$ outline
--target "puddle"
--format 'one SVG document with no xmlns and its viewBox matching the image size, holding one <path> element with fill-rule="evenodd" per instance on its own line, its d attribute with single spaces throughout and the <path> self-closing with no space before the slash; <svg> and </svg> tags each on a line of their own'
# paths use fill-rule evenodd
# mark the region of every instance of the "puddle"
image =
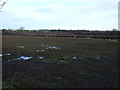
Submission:
<svg viewBox="0 0 120 90">
<path fill-rule="evenodd" d="M 10 56 L 12 54 L 8 53 L 7 54 L 3 54 L 3 56 Z"/>
<path fill-rule="evenodd" d="M 21 60 L 21 58 L 15 58 L 12 60 Z"/>
<path fill-rule="evenodd" d="M 86 54 L 81 54 L 83 56 Z"/>
<path fill-rule="evenodd" d="M 97 60 L 101 60 L 106 59 L 109 57 L 102 55 L 98 55 L 100 56 L 93 57 Z"/>
<path fill-rule="evenodd" d="M 12 60 L 28 60 L 32 58 L 33 57 L 22 56 L 19 58 L 15 58 Z"/>
<path fill-rule="evenodd" d="M 0 57 L 2 57 L 2 54 L 0 54 Z"/>
<path fill-rule="evenodd" d="M 44 52 L 46 50 L 36 50 L 36 52 Z"/>
<path fill-rule="evenodd" d="M 75 56 L 71 58 L 74 60 L 76 60 L 78 58 Z"/>
<path fill-rule="evenodd" d="M 8 53 L 5 53 L 7 54 L 0 54 L 0 57 L 5 56 L 10 56 L 12 54 Z"/>
<path fill-rule="evenodd" d="M 41 46 L 44 46 L 44 44 L 41 44 Z"/>
<path fill-rule="evenodd" d="M 66 62 L 64 60 L 60 60 L 61 64 L 62 63 Z"/>
<path fill-rule="evenodd" d="M 32 58 L 32 57 L 21 56 L 20 58 L 24 60 L 28 60 Z"/>
<path fill-rule="evenodd" d="M 2 61 L 5 62 L 10 62 L 15 61 L 28 60 L 32 58 L 33 57 L 21 56 L 19 58 L 15 58 L 11 60 Z M 3 59 L 1 58 L 0 58 L 1 61 Z M 9 54 L 8 53 L 8 55 L 9 55 Z"/>
<path fill-rule="evenodd" d="M 96 56 L 95 59 L 100 60 L 102 58 L 100 56 Z"/>
<path fill-rule="evenodd" d="M 23 46 L 17 46 L 17 48 L 26 48 Z"/>
<path fill-rule="evenodd" d="M 41 44 L 42 47 L 47 47 L 49 45 L 47 44 Z"/>
<path fill-rule="evenodd" d="M 107 59 L 109 57 L 105 55 L 99 55 L 95 57 L 93 57 L 97 60 Z"/>
<path fill-rule="evenodd" d="M 61 48 L 54 46 L 49 46 L 45 49 L 51 49 L 60 50 Z"/>
<path fill-rule="evenodd" d="M 60 60 L 56 63 L 61 64 L 66 62 L 64 60 Z"/>
<path fill-rule="evenodd" d="M 43 56 L 38 56 L 39 59 L 43 59 L 45 57 Z"/>
<path fill-rule="evenodd" d="M 49 49 L 56 50 L 60 50 L 61 48 L 54 46 L 49 46 L 45 44 L 46 45 L 42 44 L 40 45 L 45 48 L 40 50 L 36 50 L 36 52 L 44 52 L 46 50 L 43 49 L 49 50 Z"/>
<path fill-rule="evenodd" d="M 5 53 L 7 54 L 0 54 L 0 57 L 5 56 L 10 56 L 12 54 L 8 53 Z"/>
<path fill-rule="evenodd" d="M 48 44 L 41 44 L 41 46 L 47 49 L 49 49 L 60 50 L 61 48 L 54 46 L 48 46 Z M 44 51 L 44 50 L 43 49 L 43 51 Z"/>
</svg>

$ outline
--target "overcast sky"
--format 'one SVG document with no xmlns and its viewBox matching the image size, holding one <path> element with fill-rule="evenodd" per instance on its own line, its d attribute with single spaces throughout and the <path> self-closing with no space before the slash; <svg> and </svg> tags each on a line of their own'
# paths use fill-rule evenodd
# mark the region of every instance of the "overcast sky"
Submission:
<svg viewBox="0 0 120 90">
<path fill-rule="evenodd" d="M 118 1 L 120 0 L 8 0 L 8 1 L 5 5 L 5 6 L 0 10 L 4 12 L 0 12 L 0 28 L 9 28 L 16 29 L 22 26 L 23 27 L 26 29 L 80 29 L 99 30 L 111 30 L 114 28 L 118 29 Z"/>
</svg>

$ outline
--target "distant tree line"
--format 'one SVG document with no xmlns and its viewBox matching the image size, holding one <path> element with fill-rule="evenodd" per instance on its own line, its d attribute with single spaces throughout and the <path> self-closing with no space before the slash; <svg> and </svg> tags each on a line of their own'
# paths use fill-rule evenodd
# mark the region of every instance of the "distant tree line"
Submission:
<svg viewBox="0 0 120 90">
<path fill-rule="evenodd" d="M 28 36 L 32 36 L 47 37 L 67 37 L 82 38 L 92 38 L 107 39 L 120 39 L 120 31 L 119 31 L 115 29 L 114 29 L 111 31 L 99 31 L 95 30 L 97 31 L 83 30 L 62 30 L 58 29 L 50 30 L 46 29 L 34 30 L 25 30 L 22 26 L 21 28 L 16 30 L 10 29 L 2 29 L 2 35 L 17 35 Z"/>
</svg>

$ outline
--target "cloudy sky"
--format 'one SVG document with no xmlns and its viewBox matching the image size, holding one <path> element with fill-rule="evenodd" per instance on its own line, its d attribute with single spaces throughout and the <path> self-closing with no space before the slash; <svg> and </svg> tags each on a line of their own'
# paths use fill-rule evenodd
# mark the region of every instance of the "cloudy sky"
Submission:
<svg viewBox="0 0 120 90">
<path fill-rule="evenodd" d="M 5 5 L 1 10 L 3 12 L 0 12 L 0 28 L 8 28 L 17 29 L 22 26 L 23 27 L 26 29 L 80 29 L 99 30 L 111 30 L 114 28 L 118 29 L 118 1 L 120 0 L 8 0 L 8 1 Z M 7 1 L 5 0 L 0 0 L 1 1 Z"/>
</svg>

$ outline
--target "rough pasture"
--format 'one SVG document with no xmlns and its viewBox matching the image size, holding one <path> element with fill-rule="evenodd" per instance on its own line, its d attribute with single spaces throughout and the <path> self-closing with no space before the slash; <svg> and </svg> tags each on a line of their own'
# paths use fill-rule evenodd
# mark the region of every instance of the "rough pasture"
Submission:
<svg viewBox="0 0 120 90">
<path fill-rule="evenodd" d="M 118 46 L 119 42 L 115 40 L 107 40 L 87 39 L 65 38 L 56 38 L 48 37 L 50 38 L 42 37 L 33 37 L 21 36 L 3 35 L 2 37 L 3 53 L 2 51 L 3 57 L 2 63 L 3 65 L 3 88 L 56 88 L 68 88 L 66 87 L 73 88 L 111 88 L 109 87 L 117 88 L 118 86 L 118 82 L 116 82 L 120 79 L 118 76 Z M 30 59 L 23 60 L 25 59 L 23 58 L 29 58 L 30 56 Z"/>
</svg>

